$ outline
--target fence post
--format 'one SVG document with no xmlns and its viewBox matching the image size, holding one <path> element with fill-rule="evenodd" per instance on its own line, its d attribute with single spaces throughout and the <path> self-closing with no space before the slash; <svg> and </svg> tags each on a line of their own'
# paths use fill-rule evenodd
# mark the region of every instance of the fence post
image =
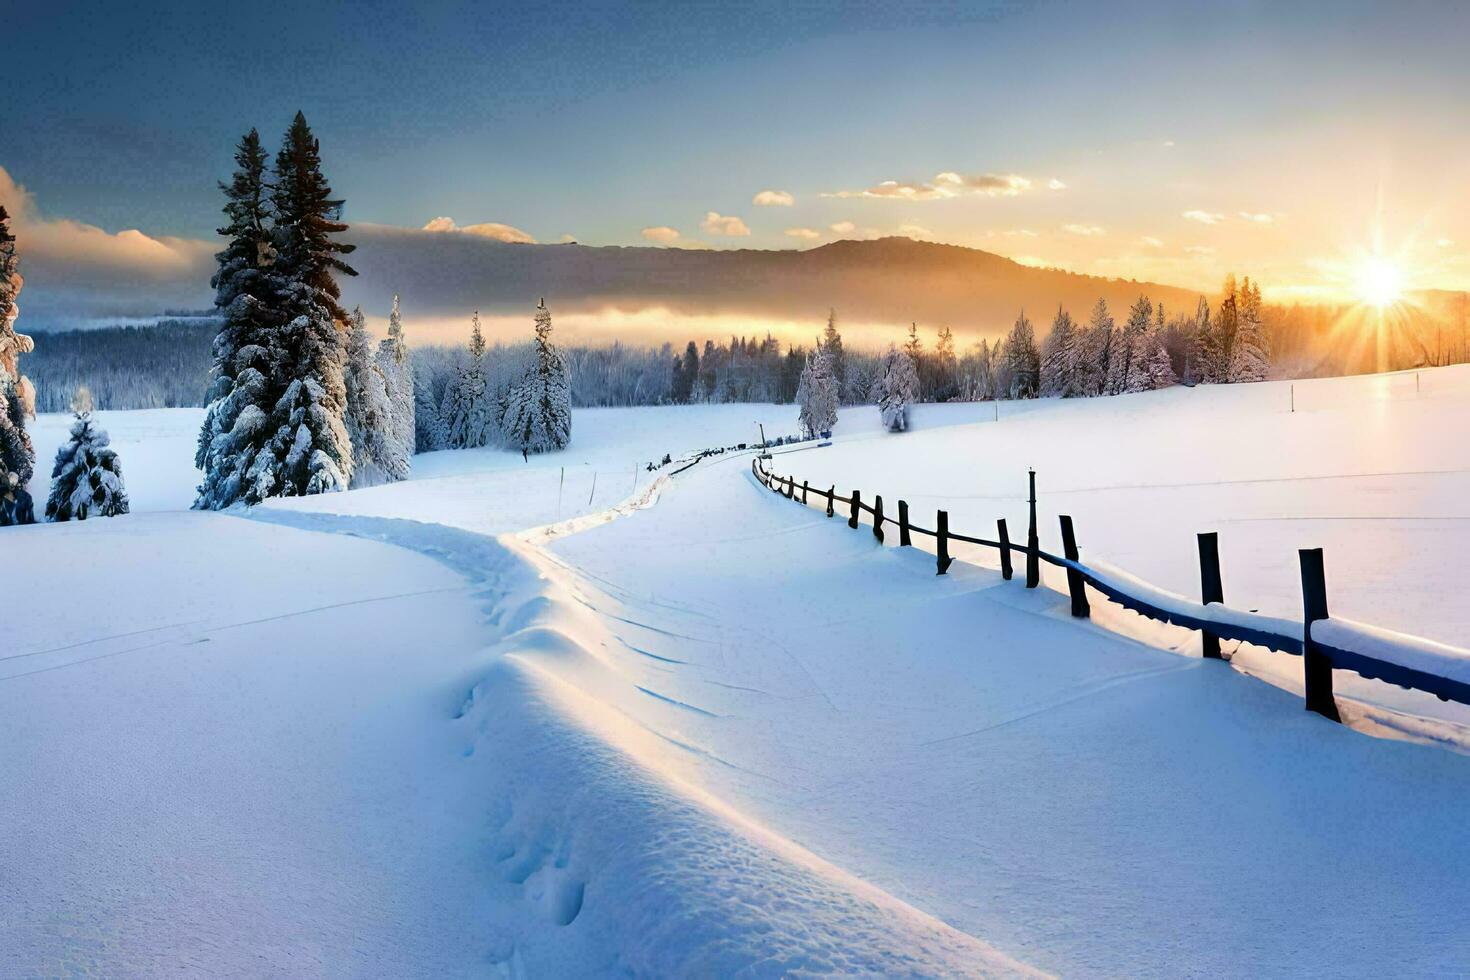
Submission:
<svg viewBox="0 0 1470 980">
<path fill-rule="evenodd" d="M 948 567 L 953 563 L 948 551 L 948 515 L 946 511 L 940 509 L 937 513 L 937 528 L 936 532 L 937 544 L 937 574 L 942 575 L 946 574 Z"/>
<path fill-rule="evenodd" d="M 1029 489 L 1029 523 L 1027 545 L 1026 588 L 1033 589 L 1039 585 L 1039 540 L 1038 536 L 1035 483 L 1035 469 L 1028 469 Z"/>
<path fill-rule="evenodd" d="M 786 478 L 787 487 L 785 496 L 789 499 L 794 499 L 794 479 L 791 475 Z"/>
<path fill-rule="evenodd" d="M 826 515 L 829 519 L 834 516 L 834 507 L 835 485 L 833 485 L 826 493 L 827 498 Z"/>
<path fill-rule="evenodd" d="M 859 526 L 860 504 L 860 490 L 853 489 L 851 499 L 851 506 L 849 524 L 850 528 L 855 529 Z"/>
<path fill-rule="evenodd" d="M 808 502 L 808 481 L 804 480 L 803 483 L 803 491 L 802 502 L 805 506 Z"/>
<path fill-rule="evenodd" d="M 1305 707 L 1333 721 L 1341 722 L 1333 694 L 1332 664 L 1330 659 L 1311 638 L 1312 623 L 1329 618 L 1322 549 L 1299 549 L 1299 555 L 1304 604 L 1303 649 L 1305 693 Z"/>
<path fill-rule="evenodd" d="M 876 540 L 881 544 L 884 540 L 884 535 L 882 527 L 884 521 L 882 499 L 881 495 L 875 496 L 874 511 L 873 534 Z"/>
<path fill-rule="evenodd" d="M 1004 580 L 1010 580 L 1013 576 L 1013 572 L 1010 543 L 1006 520 L 1002 518 L 997 521 L 1000 550 L 1001 572 Z"/>
<path fill-rule="evenodd" d="M 1206 605 L 1213 603 L 1223 603 L 1223 590 L 1218 551 L 1218 537 L 1216 532 L 1202 532 L 1197 534 L 1201 580 L 1201 600 Z M 1218 636 L 1208 630 L 1202 630 L 1202 646 L 1204 659 L 1222 659 Z"/>
<path fill-rule="evenodd" d="M 1085 591 L 1085 583 L 1083 575 L 1079 570 L 1069 567 L 1067 571 L 1069 590 L 1071 597 L 1071 616 L 1078 618 L 1090 618 L 1090 607 Z M 1065 558 L 1072 562 L 1080 562 L 1071 516 L 1063 515 L 1059 517 Z"/>
<path fill-rule="evenodd" d="M 899 521 L 900 546 L 905 547 L 911 546 L 911 541 L 908 514 L 908 503 L 901 499 L 898 503 Z"/>
</svg>

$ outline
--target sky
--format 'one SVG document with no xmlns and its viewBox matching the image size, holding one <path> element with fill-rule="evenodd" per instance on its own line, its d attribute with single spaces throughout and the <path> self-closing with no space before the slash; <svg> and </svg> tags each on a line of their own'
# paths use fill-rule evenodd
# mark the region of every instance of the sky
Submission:
<svg viewBox="0 0 1470 980">
<path fill-rule="evenodd" d="M 1227 271 L 1253 275 L 1278 299 L 1350 297 L 1375 251 L 1401 269 L 1406 286 L 1470 288 L 1470 128 L 1462 124 L 1470 80 L 1470 6 L 1447 3 L 674 3 L 547 3 L 511 7 L 488 3 L 68 3 L 0 5 L 7 79 L 0 105 L 0 197 L 52 255 L 107 275 L 163 279 L 209 255 L 234 141 L 253 125 L 273 144 L 299 108 L 320 137 L 327 172 L 353 221 L 551 242 L 729 248 L 808 248 L 837 239 L 901 235 L 982 248 L 1032 264 L 1210 290 Z"/>
</svg>

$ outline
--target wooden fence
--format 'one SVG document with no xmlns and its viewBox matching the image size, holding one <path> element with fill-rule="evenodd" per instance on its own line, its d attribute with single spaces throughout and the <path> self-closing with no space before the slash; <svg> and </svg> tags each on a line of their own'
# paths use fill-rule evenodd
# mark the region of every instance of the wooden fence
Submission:
<svg viewBox="0 0 1470 980">
<path fill-rule="evenodd" d="M 914 534 L 935 539 L 937 574 L 944 575 L 952 563 L 950 543 L 959 542 L 997 550 L 1003 579 L 1014 576 L 1013 555 L 1022 558 L 1027 589 L 1039 585 L 1041 563 L 1065 569 L 1073 617 L 1090 617 L 1088 586 L 1107 598 L 1146 617 L 1201 632 L 1205 658 L 1220 659 L 1220 639 L 1236 640 L 1302 658 L 1306 709 L 1340 722 L 1333 691 L 1333 669 L 1347 670 L 1400 687 L 1424 691 L 1444 700 L 1470 704 L 1470 652 L 1329 617 L 1322 549 L 1300 549 L 1299 558 L 1303 595 L 1303 618 L 1301 623 L 1225 607 L 1216 533 L 1198 534 L 1202 602 L 1193 602 L 1126 575 L 1082 564 L 1071 517 L 1059 516 L 1063 554 L 1059 556 L 1039 548 L 1034 471 L 1029 472 L 1029 521 L 1024 545 L 1012 541 L 1005 519 L 998 519 L 994 539 L 964 534 L 950 528 L 946 510 L 937 511 L 933 530 L 913 523 L 907 501 L 896 502 L 896 515 L 885 513 L 882 495 L 874 495 L 870 504 L 856 488 L 849 496 L 837 495 L 833 486 L 824 491 L 771 472 L 764 455 L 752 460 L 754 478 L 773 492 L 806 505 L 824 502 L 829 519 L 844 509 L 849 528 L 859 529 L 864 512 L 871 517 L 871 533 L 881 544 L 885 539 L 885 525 L 897 528 L 899 547 L 911 546 Z"/>
</svg>

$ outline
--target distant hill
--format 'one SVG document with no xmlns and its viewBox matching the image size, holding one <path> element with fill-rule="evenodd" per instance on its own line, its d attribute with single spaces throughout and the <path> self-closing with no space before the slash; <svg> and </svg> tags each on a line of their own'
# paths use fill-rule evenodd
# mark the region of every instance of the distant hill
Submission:
<svg viewBox="0 0 1470 980">
<path fill-rule="evenodd" d="M 343 284 L 347 300 L 380 317 L 397 290 L 417 315 L 464 316 L 474 308 L 486 313 L 525 313 L 544 295 L 555 312 L 662 307 L 676 314 L 743 313 L 758 317 L 820 321 L 833 306 L 846 321 L 903 324 L 916 320 L 926 329 L 946 325 L 966 333 L 993 335 L 1005 330 L 1023 307 L 1044 333 L 1059 302 L 1082 319 L 1101 296 L 1119 317 L 1141 293 L 1175 311 L 1193 310 L 1196 292 L 1161 284 L 1102 278 L 1027 266 L 982 250 L 896 238 L 867 241 L 841 241 L 808 250 L 689 250 L 677 248 L 511 244 L 463 233 L 435 233 L 359 224 L 348 237 L 359 245 L 350 259 L 361 275 Z"/>
</svg>

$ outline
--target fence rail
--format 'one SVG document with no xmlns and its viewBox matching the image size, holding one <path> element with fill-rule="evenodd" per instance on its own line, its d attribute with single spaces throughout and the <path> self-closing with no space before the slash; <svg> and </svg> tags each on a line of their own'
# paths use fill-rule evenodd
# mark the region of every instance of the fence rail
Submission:
<svg viewBox="0 0 1470 980">
<path fill-rule="evenodd" d="M 998 519 L 995 539 L 951 531 L 946 510 L 937 510 L 933 530 L 911 522 L 907 501 L 897 500 L 897 517 L 885 512 L 882 495 L 874 495 L 870 504 L 856 488 L 848 496 L 837 495 L 835 485 L 823 490 L 770 471 L 765 455 L 752 459 L 752 473 L 760 484 L 786 498 L 807 505 L 824 502 L 829 519 L 845 509 L 849 528 L 860 529 L 863 513 L 871 517 L 871 533 L 881 544 L 885 539 L 885 524 L 897 527 L 900 547 L 911 546 L 914 535 L 935 539 L 937 575 L 945 575 L 952 563 L 949 544 L 959 542 L 997 551 L 1004 580 L 1014 577 L 1013 557 L 1019 555 L 1024 563 L 1027 588 L 1037 588 L 1041 563 L 1065 570 L 1073 617 L 1090 617 L 1088 586 L 1111 601 L 1151 619 L 1201 632 L 1205 657 L 1220 660 L 1219 640 L 1235 640 L 1303 658 L 1306 707 L 1335 721 L 1340 720 L 1334 698 L 1332 670 L 1344 670 L 1400 687 L 1427 692 L 1442 700 L 1470 704 L 1470 651 L 1330 616 L 1328 612 L 1322 549 L 1299 550 L 1303 592 L 1302 621 L 1267 616 L 1224 606 L 1217 538 L 1213 532 L 1198 535 L 1201 575 L 1201 602 L 1160 589 L 1102 562 L 1081 563 L 1070 516 L 1059 517 L 1064 554 L 1059 555 L 1040 549 L 1037 525 L 1035 472 L 1029 472 L 1029 520 L 1025 545 L 1012 541 L 1005 519 Z"/>
</svg>

